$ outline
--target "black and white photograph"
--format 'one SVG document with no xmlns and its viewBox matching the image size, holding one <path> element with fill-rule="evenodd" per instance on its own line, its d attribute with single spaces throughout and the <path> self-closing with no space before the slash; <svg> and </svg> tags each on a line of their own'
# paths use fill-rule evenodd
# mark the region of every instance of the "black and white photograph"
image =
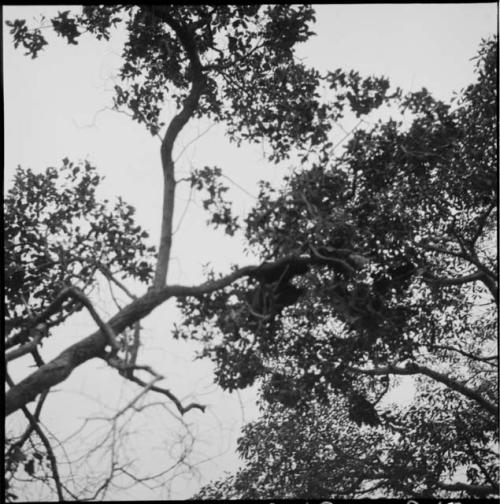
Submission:
<svg viewBox="0 0 500 504">
<path fill-rule="evenodd" d="M 323 502 L 390 499 L 408 503 L 494 501 L 500 499 L 498 332 L 498 2 L 402 3 L 6 5 L 2 6 L 4 145 L 3 201 L 4 255 L 2 308 L 5 355 L 4 502 L 276 501 Z"/>
</svg>

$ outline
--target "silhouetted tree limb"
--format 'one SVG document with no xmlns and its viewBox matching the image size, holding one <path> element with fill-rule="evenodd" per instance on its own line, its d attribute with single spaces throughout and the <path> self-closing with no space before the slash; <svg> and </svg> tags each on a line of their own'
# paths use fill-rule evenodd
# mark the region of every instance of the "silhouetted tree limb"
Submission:
<svg viewBox="0 0 500 504">
<path fill-rule="evenodd" d="M 348 367 L 349 370 L 372 376 L 396 374 L 399 375 L 411 375 L 420 374 L 425 375 L 441 383 L 465 396 L 479 404 L 491 414 L 498 418 L 499 415 L 498 406 L 493 403 L 474 390 L 470 388 L 442 373 L 440 373 L 425 366 L 418 365 L 413 363 L 409 363 L 404 367 L 397 367 L 393 365 L 371 369 L 364 369 L 356 367 Z"/>
</svg>

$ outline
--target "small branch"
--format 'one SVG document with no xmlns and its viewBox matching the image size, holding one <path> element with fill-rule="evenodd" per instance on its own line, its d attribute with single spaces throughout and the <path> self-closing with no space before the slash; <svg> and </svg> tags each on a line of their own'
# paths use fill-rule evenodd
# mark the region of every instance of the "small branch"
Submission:
<svg viewBox="0 0 500 504">
<path fill-rule="evenodd" d="M 101 331 L 105 334 L 107 338 L 109 343 L 114 351 L 118 351 L 120 347 L 117 341 L 114 333 L 110 326 L 103 321 L 102 320 L 97 313 L 89 299 L 78 289 L 74 287 L 70 287 L 66 289 L 67 295 L 76 299 L 82 303 L 87 309 L 98 326 Z"/>
<path fill-rule="evenodd" d="M 199 409 L 204 413 L 206 406 L 195 403 L 191 403 L 187 406 L 183 406 L 178 398 L 173 393 L 166 389 L 155 386 L 154 383 L 164 378 L 164 377 L 160 375 L 149 366 L 139 365 L 130 365 L 117 360 L 109 362 L 119 371 L 120 375 L 127 379 L 136 383 L 144 388 L 143 392 L 138 396 L 127 406 L 122 410 L 115 417 L 120 415 L 127 409 L 134 405 L 140 397 L 150 390 L 160 393 L 166 396 L 175 404 L 181 415 L 194 408 Z M 133 370 L 144 370 L 150 373 L 155 378 L 152 382 L 148 383 L 133 375 Z"/>
<path fill-rule="evenodd" d="M 342 259 L 330 257 L 325 256 L 318 252 L 318 251 L 313 245 L 309 244 L 309 246 L 315 257 L 323 261 L 329 262 L 340 265 L 352 273 L 356 272 L 355 271 L 354 268 L 345 261 Z"/>
<path fill-rule="evenodd" d="M 18 358 L 26 354 L 31 353 L 35 350 L 40 343 L 43 338 L 46 334 L 47 327 L 44 323 L 39 323 L 32 331 L 34 335 L 33 339 L 29 342 L 17 348 L 10 351 L 5 354 L 5 363 Z"/>
<path fill-rule="evenodd" d="M 82 303 L 88 310 L 100 329 L 107 335 L 109 342 L 114 349 L 118 349 L 119 347 L 112 331 L 101 319 L 93 307 L 91 302 L 80 290 L 72 286 L 62 289 L 53 302 L 43 311 L 39 315 L 33 316 L 29 322 L 29 327 L 35 327 L 46 320 L 58 311 L 66 299 L 71 298 Z M 20 339 L 19 334 L 16 334 L 16 340 Z"/>
<path fill-rule="evenodd" d="M 242 186 L 236 182 L 231 178 L 227 175 L 223 173 L 221 173 L 221 176 L 226 179 L 231 183 L 249 196 L 256 200 L 258 199 L 258 198 L 247 190 Z"/>
<path fill-rule="evenodd" d="M 432 348 L 437 349 L 447 350 L 457 352 L 468 358 L 478 361 L 483 362 L 490 365 L 494 366 L 496 364 L 488 362 L 493 360 L 498 361 L 498 355 L 492 356 L 477 356 L 468 352 L 464 351 L 459 348 L 447 345 L 433 345 Z"/>
<path fill-rule="evenodd" d="M 21 438 L 17 441 L 10 447 L 9 452 L 15 447 L 21 448 L 28 439 L 34 430 L 32 423 L 30 423 Z M 48 391 L 41 394 L 34 412 L 33 417 L 36 422 L 39 422 L 40 415 L 43 405 L 48 394 Z M 13 383 L 11 379 L 10 378 L 10 383 Z"/>
<path fill-rule="evenodd" d="M 107 266 L 101 263 L 100 262 L 97 266 L 98 268 L 103 274 L 107 279 L 114 283 L 126 294 L 132 299 L 138 299 L 136 298 L 138 297 L 133 294 L 118 280 L 115 277 Z"/>
<path fill-rule="evenodd" d="M 142 397 L 153 387 L 156 382 L 160 381 L 164 377 L 158 376 L 153 378 L 150 383 L 144 383 L 142 391 L 131 401 L 123 408 L 119 411 L 113 416 L 113 420 L 115 420 L 129 409 L 135 405 L 141 397 Z"/>
<path fill-rule="evenodd" d="M 175 159 L 174 162 L 175 163 L 179 160 L 182 155 L 190 145 L 191 145 L 196 141 L 202 137 L 211 129 L 217 124 L 215 123 L 214 123 L 209 126 L 203 131 L 186 143 L 180 152 Z"/>
<path fill-rule="evenodd" d="M 265 314 L 260 314 L 253 310 L 249 303 L 245 303 L 246 307 L 250 314 L 256 318 L 266 321 L 272 319 L 272 314 L 264 315 Z"/>
<path fill-rule="evenodd" d="M 187 213 L 189 206 L 190 205 L 192 201 L 192 197 L 194 190 L 194 186 L 191 185 L 190 190 L 189 197 L 184 209 L 175 229 L 174 231 L 173 229 L 172 235 L 175 235 L 178 231 Z M 185 180 L 189 180 L 191 179 L 187 179 Z"/>
<path fill-rule="evenodd" d="M 330 150 L 329 155 L 333 155 L 337 147 L 341 145 L 363 122 L 367 122 L 362 119 L 360 119 L 356 125 L 348 132 L 346 133 L 344 137 L 335 144 Z"/>
</svg>

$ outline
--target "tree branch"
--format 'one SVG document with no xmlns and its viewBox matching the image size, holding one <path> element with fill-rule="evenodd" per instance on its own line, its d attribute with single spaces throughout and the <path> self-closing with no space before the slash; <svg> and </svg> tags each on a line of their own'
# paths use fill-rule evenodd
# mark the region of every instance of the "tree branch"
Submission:
<svg viewBox="0 0 500 504">
<path fill-rule="evenodd" d="M 35 399 L 39 394 L 64 381 L 76 367 L 93 358 L 108 358 L 105 349 L 109 342 L 106 327 L 115 334 L 120 333 L 151 313 L 154 309 L 172 297 L 200 296 L 223 288 L 240 278 L 274 270 L 290 264 L 309 264 L 314 262 L 311 258 L 302 256 L 287 256 L 273 263 L 265 263 L 261 265 L 242 267 L 225 276 L 215 280 L 210 280 L 196 286 L 184 286 L 178 285 L 166 286 L 159 290 L 150 290 L 142 296 L 134 300 L 117 313 L 105 324 L 99 325 L 100 329 L 67 348 L 56 357 L 32 373 L 7 392 L 5 398 L 5 415 L 9 415 Z"/>
<path fill-rule="evenodd" d="M 59 501 L 64 501 L 64 498 L 62 490 L 62 486 L 58 470 L 57 461 L 50 443 L 41 428 L 38 422 L 38 418 L 32 415 L 26 406 L 22 406 L 21 409 L 28 420 L 32 429 L 37 433 L 45 448 L 51 467 L 52 475 L 56 488 Z M 14 387 L 15 386 L 10 376 L 6 372 L 6 380 L 10 387 Z M 41 400 L 39 404 L 40 408 L 43 401 Z M 38 409 L 37 407 L 38 415 L 39 413 Z"/>
<path fill-rule="evenodd" d="M 491 365 L 497 367 L 494 363 L 490 363 L 489 361 L 498 361 L 498 355 L 488 356 L 477 356 L 473 354 L 456 347 L 448 345 L 432 345 L 432 348 L 445 350 L 452 351 L 459 353 L 468 358 Z"/>
<path fill-rule="evenodd" d="M 163 378 L 155 372 L 148 366 L 139 366 L 136 365 L 132 366 L 127 366 L 121 369 L 119 369 L 120 375 L 144 388 L 144 390 L 151 390 L 164 395 L 170 399 L 176 406 L 181 415 L 183 415 L 190 410 L 195 408 L 205 412 L 206 406 L 196 403 L 191 403 L 186 406 L 183 406 L 179 399 L 169 390 L 157 386 L 152 383 L 147 383 L 132 374 L 134 369 L 144 369 L 151 373 L 157 379 Z"/>
<path fill-rule="evenodd" d="M 437 485 L 439 488 L 450 491 L 464 491 L 470 494 L 479 495 L 484 496 L 499 493 L 499 485 L 473 485 L 465 483 L 460 482 L 454 483 L 446 483 L 438 482 Z"/>
<path fill-rule="evenodd" d="M 27 343 L 5 354 L 5 363 L 18 358 L 26 354 L 34 351 L 37 347 L 46 333 L 47 328 L 45 324 L 40 323 L 31 331 L 34 335 L 33 339 Z"/>
<path fill-rule="evenodd" d="M 107 266 L 101 263 L 100 262 L 97 266 L 97 267 L 106 278 L 110 281 L 114 283 L 124 292 L 132 299 L 136 299 L 138 297 L 133 294 L 118 280 L 115 277 Z"/>
<path fill-rule="evenodd" d="M 460 277 L 453 278 L 437 277 L 430 275 L 424 275 L 423 278 L 426 282 L 435 283 L 442 285 L 459 285 L 476 281 L 477 280 L 482 280 L 485 275 L 483 272 L 478 272 Z"/>
<path fill-rule="evenodd" d="M 490 413 L 496 417 L 499 416 L 498 406 L 491 402 L 476 391 L 467 387 L 446 375 L 438 372 L 427 367 L 412 363 L 402 367 L 397 367 L 393 365 L 389 365 L 385 367 L 370 369 L 365 369 L 354 367 L 348 367 L 349 370 L 368 375 L 387 375 L 391 374 L 406 375 L 423 374 L 441 383 L 465 396 L 479 404 Z"/>
<path fill-rule="evenodd" d="M 196 109 L 205 84 L 205 81 L 193 34 L 189 27 L 183 25 L 173 18 L 165 6 L 149 6 L 153 15 L 170 26 L 174 31 L 182 44 L 190 62 L 191 80 L 191 88 L 188 95 L 184 101 L 182 109 L 170 122 L 161 145 L 161 159 L 164 177 L 162 218 L 159 251 L 153 284 L 153 288 L 160 289 L 166 284 L 172 240 L 172 228 L 174 208 L 175 184 L 174 162 L 172 155 L 175 140 L 182 129 L 192 116 Z"/>
<path fill-rule="evenodd" d="M 81 290 L 73 286 L 69 286 L 61 290 L 60 292 L 47 308 L 37 315 L 34 315 L 28 322 L 28 326 L 27 331 L 46 321 L 51 316 L 58 312 L 66 299 L 71 298 L 82 303 L 88 310 L 100 329 L 107 335 L 110 345 L 115 349 L 119 348 L 113 332 L 106 325 L 98 315 L 90 301 Z M 22 340 L 26 331 L 22 331 L 10 338 L 6 344 L 7 348 Z M 32 347 L 29 351 L 33 351 Z M 12 357 L 10 360 L 17 357 Z"/>
</svg>

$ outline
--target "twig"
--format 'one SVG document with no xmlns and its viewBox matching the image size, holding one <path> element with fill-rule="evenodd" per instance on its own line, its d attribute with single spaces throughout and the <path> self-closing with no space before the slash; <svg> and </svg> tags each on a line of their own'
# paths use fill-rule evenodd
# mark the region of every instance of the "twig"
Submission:
<svg viewBox="0 0 500 504">
<path fill-rule="evenodd" d="M 153 387 L 155 383 L 163 379 L 164 378 L 160 376 L 155 376 L 149 383 L 145 383 L 141 392 L 124 407 L 120 410 L 113 416 L 113 420 L 115 420 L 129 409 L 135 405 L 139 400 L 142 397 Z"/>
<path fill-rule="evenodd" d="M 137 296 L 133 294 L 118 280 L 115 277 L 107 266 L 101 263 L 98 263 L 97 267 L 104 275 L 109 280 L 114 283 L 124 292 L 132 299 L 137 299 Z"/>
<path fill-rule="evenodd" d="M 115 358 L 116 359 L 110 359 L 109 363 L 118 370 L 121 376 L 144 387 L 143 393 L 136 397 L 125 409 L 131 407 L 145 393 L 150 390 L 160 393 L 168 397 L 175 404 L 182 416 L 191 409 L 196 408 L 204 412 L 206 408 L 206 406 L 195 403 L 191 403 L 187 406 L 183 406 L 178 398 L 169 390 L 155 386 L 154 383 L 164 378 L 149 366 L 143 365 L 133 365 L 125 363 Z M 133 370 L 144 370 L 150 373 L 155 378 L 152 382 L 148 383 L 133 375 Z M 119 413 L 122 414 L 124 410 Z"/>
<path fill-rule="evenodd" d="M 197 136 L 192 139 L 183 147 L 181 151 L 175 159 L 174 162 L 175 163 L 177 162 L 188 147 L 197 140 L 202 137 L 211 129 L 217 124 L 213 123 L 203 131 L 197 135 Z"/>
</svg>

